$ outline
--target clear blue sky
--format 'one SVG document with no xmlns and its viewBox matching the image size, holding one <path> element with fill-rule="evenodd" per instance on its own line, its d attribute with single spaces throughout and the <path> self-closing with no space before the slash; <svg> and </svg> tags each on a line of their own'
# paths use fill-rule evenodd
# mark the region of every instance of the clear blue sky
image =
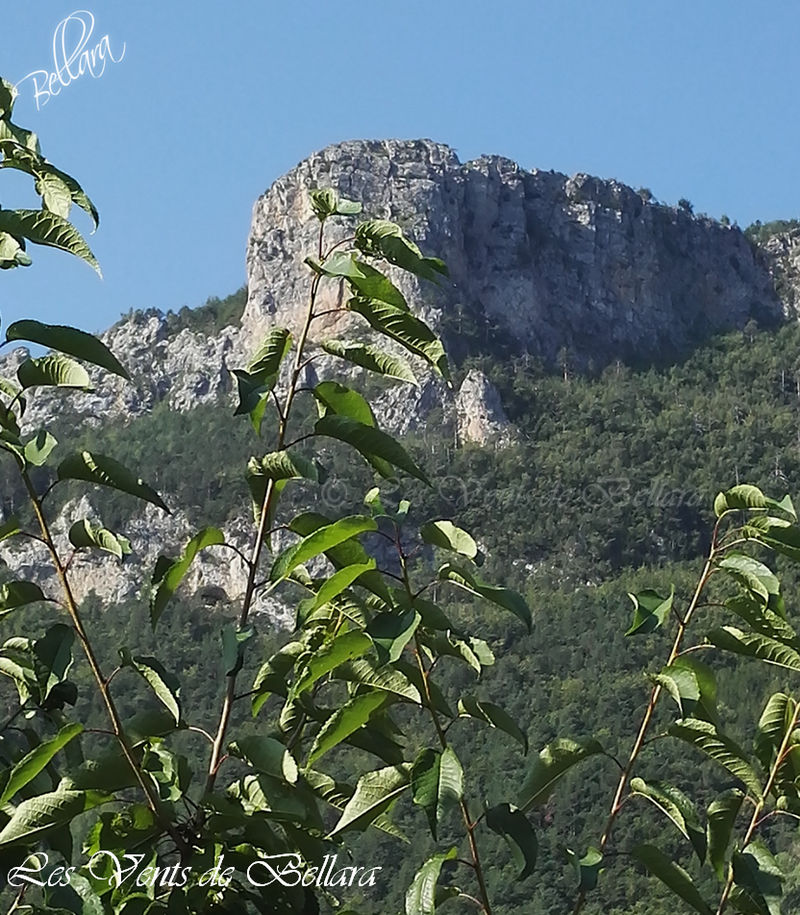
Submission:
<svg viewBox="0 0 800 915">
<path fill-rule="evenodd" d="M 243 284 L 245 244 L 253 202 L 274 180 L 317 148 L 348 138 L 427 137 L 452 145 L 464 161 L 484 153 L 502 154 L 527 167 L 586 172 L 649 188 L 663 201 L 689 197 L 697 211 L 729 216 L 741 223 L 800 215 L 798 164 L 800 120 L 800 5 L 792 0 L 706 0 L 691 5 L 687 0 L 414 0 L 386 4 L 368 0 L 138 0 L 134 3 L 82 0 L 96 20 L 89 48 L 108 34 L 112 53 L 126 55 L 96 80 L 85 74 L 37 111 L 31 80 L 22 85 L 15 121 L 40 133 L 45 155 L 81 181 L 101 211 L 101 227 L 90 240 L 104 270 L 102 282 L 88 267 L 61 253 L 33 248 L 34 266 L 0 274 L 0 307 L 4 322 L 25 316 L 101 330 L 130 308 L 195 306 L 211 295 L 225 295 Z M 77 1 L 29 2 L 4 7 L 0 35 L 0 74 L 15 83 L 34 69 L 53 70 L 52 36 L 59 22 L 82 5 Z M 3 207 L 24 206 L 34 202 L 22 177 L 3 173 L 0 190 Z M 75 221 L 88 232 L 90 223 L 79 212 Z"/>
</svg>

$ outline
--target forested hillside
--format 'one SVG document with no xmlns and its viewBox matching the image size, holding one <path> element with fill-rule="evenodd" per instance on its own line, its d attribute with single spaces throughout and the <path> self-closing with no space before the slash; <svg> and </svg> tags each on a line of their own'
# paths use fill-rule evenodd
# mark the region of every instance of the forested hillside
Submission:
<svg viewBox="0 0 800 915">
<path fill-rule="evenodd" d="M 645 673 L 661 634 L 637 642 L 624 639 L 633 608 L 625 592 L 652 587 L 686 597 L 693 587 L 708 543 L 715 493 L 740 481 L 753 482 L 775 497 L 795 492 L 800 475 L 800 328 L 790 323 L 776 331 L 747 330 L 716 337 L 680 362 L 656 368 L 615 363 L 596 374 L 575 372 L 567 362 L 554 370 L 509 352 L 499 339 L 482 355 L 464 355 L 456 371 L 481 368 L 497 387 L 514 428 L 513 443 L 503 448 L 459 447 L 439 429 L 435 414 L 423 430 L 407 438 L 407 447 L 432 478 L 432 488 L 409 482 L 382 490 L 389 503 L 408 497 L 418 518 L 451 517 L 475 534 L 486 557 L 486 575 L 523 592 L 534 611 L 534 626 L 530 636 L 482 605 L 461 604 L 450 607 L 461 620 L 478 616 L 498 659 L 475 686 L 474 676 L 455 664 L 446 673 L 450 686 L 502 702 L 528 736 L 532 753 L 557 735 L 598 736 L 612 752 L 631 742 L 630 727 L 646 699 Z M 189 513 L 194 524 L 219 524 L 249 509 L 243 468 L 253 449 L 251 433 L 225 402 L 178 413 L 162 402 L 149 416 L 79 430 L 79 440 L 89 448 L 122 459 Z M 512 881 L 513 865 L 489 873 L 498 913 L 562 913 L 570 885 L 557 849 L 560 843 L 583 848 L 597 839 L 616 777 L 612 765 L 578 775 L 540 814 L 540 861 L 535 874 L 520 885 Z M 182 678 L 186 710 L 200 720 L 214 708 L 216 683 L 206 672 L 219 666 L 219 628 L 235 608 L 197 597 L 180 604 L 159 629 L 158 644 Z M 494 730 L 462 737 L 456 724 L 453 737 L 463 764 L 481 773 L 477 784 L 489 801 L 504 799 L 527 765 L 519 746 Z M 355 843 L 355 857 L 382 864 L 385 895 L 353 900 L 359 911 L 381 915 L 398 910 L 423 848 L 404 858 L 394 839 L 371 833 Z M 640 868 L 611 869 L 587 912 L 650 915 L 674 911 L 657 883 Z M 743 716 L 758 717 L 768 686 L 781 686 L 785 671 L 768 684 L 762 671 L 724 659 L 720 688 L 720 711 L 733 735 L 743 733 Z M 104 608 L 90 598 L 86 611 L 107 633 L 103 650 L 110 660 L 121 643 L 152 649 L 153 639 L 143 603 Z M 336 464 L 314 508 L 332 515 L 351 511 L 374 482 L 371 473 L 330 453 Z M 649 807 L 630 805 L 615 837 L 616 850 L 652 837 L 662 823 Z M 683 762 L 684 790 L 699 795 L 731 783 L 723 768 L 706 784 Z M 800 849 L 789 829 L 774 834 L 788 873 L 800 875 Z M 115 494 L 104 501 L 104 522 L 124 532 L 131 502 Z M 219 314 L 236 317 L 234 297 L 210 314 L 175 316 L 182 326 L 210 328 Z M 20 509 L 22 495 L 9 475 L 0 481 L 5 511 Z M 284 637 L 261 616 L 256 623 L 264 651 Z M 796 579 L 787 573 L 784 588 L 790 617 L 800 613 Z M 653 776 L 676 764 L 670 741 L 663 740 Z M 401 828 L 415 813 L 409 800 L 397 808 L 393 818 Z M 128 695 L 125 710 L 132 712 L 149 701 L 144 690 Z M 46 620 L 28 617 L 32 628 L 44 630 Z M 73 419 L 62 417 L 65 438 Z"/>
</svg>

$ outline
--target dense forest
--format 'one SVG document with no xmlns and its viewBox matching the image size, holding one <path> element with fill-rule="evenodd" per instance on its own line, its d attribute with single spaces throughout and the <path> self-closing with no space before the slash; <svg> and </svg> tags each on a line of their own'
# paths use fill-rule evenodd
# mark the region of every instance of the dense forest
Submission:
<svg viewBox="0 0 800 915">
<path fill-rule="evenodd" d="M 514 428 L 512 444 L 503 448 L 457 447 L 432 416 L 425 431 L 409 437 L 407 447 L 432 478 L 433 486 L 405 482 L 384 492 L 390 503 L 408 497 L 418 518 L 451 517 L 476 535 L 486 556 L 486 575 L 526 594 L 535 616 L 530 636 L 481 604 L 452 605 L 453 616 L 478 622 L 497 659 L 476 684 L 474 675 L 454 663 L 444 674 L 453 696 L 466 691 L 503 703 L 528 736 L 532 753 L 558 735 L 600 737 L 608 748 L 628 746 L 631 725 L 645 701 L 648 665 L 663 652 L 657 634 L 636 642 L 624 639 L 632 610 L 626 593 L 652 587 L 686 597 L 694 585 L 708 541 L 715 493 L 740 481 L 752 482 L 777 497 L 793 491 L 800 476 L 800 327 L 788 324 L 774 332 L 753 328 L 711 339 L 679 363 L 661 367 L 610 365 L 601 371 L 579 374 L 566 363 L 554 371 L 494 340 L 483 354 L 463 352 L 457 374 L 480 367 L 497 387 Z M 225 403 L 176 414 L 163 403 L 147 417 L 78 431 L 79 444 L 124 460 L 185 510 L 195 524 L 220 524 L 248 508 L 243 468 L 253 449 L 252 433 Z M 513 865 L 492 870 L 489 878 L 499 914 L 564 912 L 570 886 L 558 846 L 584 847 L 596 841 L 614 784 L 614 772 L 600 763 L 572 778 L 537 817 L 541 847 L 538 870 L 522 884 L 512 880 Z M 215 708 L 218 680 L 206 674 L 219 665 L 219 628 L 235 610 L 187 597 L 174 608 L 158 633 L 161 654 L 174 658 L 189 714 L 201 719 Z M 480 774 L 472 790 L 493 802 L 505 799 L 527 765 L 519 746 L 497 731 L 457 732 L 453 738 L 465 767 Z M 352 899 L 354 909 L 374 915 L 401 910 L 403 894 L 426 849 L 407 850 L 393 838 L 374 832 L 352 843 L 354 856 L 384 866 L 380 895 Z M 587 912 L 623 915 L 659 915 L 672 909 L 659 885 L 634 865 L 611 868 Z M 720 710 L 730 732 L 738 735 L 759 712 L 768 688 L 781 687 L 785 671 L 769 682 L 763 671 L 726 658 L 721 659 Z M 153 640 L 144 603 L 105 607 L 90 598 L 85 612 L 105 633 L 104 650 L 110 659 L 120 643 L 151 650 Z M 373 483 L 372 474 L 331 452 L 328 513 L 353 511 Z M 727 773 L 677 762 L 668 740 L 650 756 L 653 776 L 682 765 L 683 789 L 699 798 L 729 785 Z M 171 316 L 172 326 L 207 332 L 238 319 L 244 299 L 242 292 Z M 623 815 L 614 845 L 618 851 L 663 829 L 652 810 L 635 804 Z M 800 846 L 789 829 L 773 833 L 787 874 L 800 885 Z M 133 503 L 114 493 L 104 502 L 104 523 L 123 532 Z M 20 510 L 24 496 L 3 465 L 0 485 L 5 511 Z M 284 637 L 261 618 L 253 664 Z M 421 814 L 408 802 L 399 804 L 392 817 L 401 830 L 421 835 L 411 824 Z M 797 581 L 787 569 L 784 588 L 790 614 L 797 614 Z M 125 711 L 133 712 L 151 700 L 132 684 Z M 31 615 L 24 622 L 43 631 L 49 620 Z M 66 414 L 61 420 L 66 438 L 74 421 Z M 347 769 L 348 750 L 341 753 L 342 772 Z M 507 860 L 497 839 L 497 860 Z M 193 752 L 190 734 L 183 750 Z"/>
</svg>

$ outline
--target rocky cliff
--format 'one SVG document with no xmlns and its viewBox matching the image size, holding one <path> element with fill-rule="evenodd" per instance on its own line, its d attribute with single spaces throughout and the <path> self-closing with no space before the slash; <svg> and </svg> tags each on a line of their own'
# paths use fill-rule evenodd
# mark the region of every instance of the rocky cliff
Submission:
<svg viewBox="0 0 800 915">
<path fill-rule="evenodd" d="M 105 375 L 96 392 L 77 395 L 74 406 L 87 423 L 109 418 L 133 419 L 165 400 L 172 409 L 186 411 L 202 403 L 227 402 L 233 397 L 230 370 L 244 364 L 266 330 L 277 324 L 296 327 L 306 300 L 309 276 L 302 259 L 316 248 L 316 227 L 307 198 L 308 187 L 333 186 L 344 196 L 363 202 L 365 215 L 396 220 L 424 251 L 444 258 L 452 276 L 439 287 L 398 278 L 411 304 L 444 334 L 454 351 L 468 352 L 461 324 L 472 329 L 470 346 L 491 350 L 495 340 L 553 364 L 568 357 L 571 367 L 670 357 L 685 351 L 709 333 L 743 326 L 752 318 L 763 324 L 795 316 L 800 298 L 800 232 L 780 237 L 756 250 L 737 228 L 651 201 L 616 181 L 523 169 L 507 159 L 487 156 L 463 165 L 450 148 L 428 141 L 358 141 L 332 146 L 310 157 L 277 181 L 256 203 L 247 250 L 248 299 L 241 324 L 210 336 L 185 330 L 173 336 L 161 314 L 139 313 L 113 327 L 104 337 L 133 375 L 132 385 Z M 438 429 L 452 440 L 502 448 L 515 438 L 497 393 L 482 373 L 472 370 L 453 395 L 427 375 L 418 390 L 390 390 L 377 405 L 377 417 L 390 431 L 424 430 L 430 412 L 437 409 Z M 179 514 L 141 524 L 138 555 L 124 565 L 92 557 L 78 562 L 81 594 L 94 590 L 114 600 L 130 595 L 150 571 L 160 542 L 186 540 L 189 523 Z M 190 584 L 202 594 L 233 599 L 240 596 L 245 581 L 238 565 L 209 556 L 195 567 Z M 44 391 L 33 396 L 26 420 L 32 429 L 44 424 L 60 410 L 60 401 Z M 41 560 L 33 544 L 20 549 L 0 548 L 0 556 L 16 571 L 36 574 Z M 22 352 L 3 359 L 0 374 L 12 375 Z M 350 332 L 345 326 L 321 325 L 317 333 Z M 327 294 L 335 305 L 342 290 L 329 283 Z M 90 503 L 71 507 L 92 516 Z M 244 532 L 232 530 L 234 542 Z"/>
</svg>

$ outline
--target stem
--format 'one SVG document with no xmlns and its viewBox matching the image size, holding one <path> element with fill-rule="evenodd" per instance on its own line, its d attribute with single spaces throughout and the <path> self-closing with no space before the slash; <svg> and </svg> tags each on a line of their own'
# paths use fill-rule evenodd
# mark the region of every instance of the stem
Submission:
<svg viewBox="0 0 800 915">
<path fill-rule="evenodd" d="M 459 803 L 466 831 L 474 869 L 479 888 L 484 915 L 492 915 L 492 909 L 475 834 L 477 822 L 473 822 L 466 797 L 461 796 Z M 442 749 L 446 750 L 449 745 L 437 713 L 429 682 L 430 670 L 425 667 L 421 642 L 416 632 L 414 636 L 416 658 L 423 683 L 425 704 L 429 712 Z M 408 597 L 413 601 L 414 593 L 411 587 L 408 571 L 407 558 L 402 546 L 399 527 L 396 526 L 396 545 L 399 555 L 403 581 Z"/>
<path fill-rule="evenodd" d="M 109 688 L 109 681 L 104 675 L 82 620 L 68 577 L 67 572 L 55 545 L 38 497 L 27 470 L 21 467 L 20 472 L 35 512 L 42 534 L 58 576 L 65 598 L 66 607 L 91 669 L 110 719 L 114 735 L 153 813 L 179 849 L 182 857 L 188 856 L 190 850 L 182 836 L 176 829 L 162 809 L 157 792 L 141 768 L 134 755 L 123 726 L 121 718 Z"/>
<path fill-rule="evenodd" d="M 625 802 L 624 796 L 634 768 L 645 742 L 662 690 L 661 684 L 656 684 L 653 688 L 636 738 L 627 763 L 620 777 L 603 834 L 598 849 L 603 855 L 617 818 Z M 718 521 L 714 529 L 711 548 L 701 576 L 685 616 L 680 620 L 677 632 L 665 666 L 669 667 L 680 654 L 683 640 L 692 618 L 700 603 L 700 597 L 713 571 L 713 564 L 718 551 L 717 545 Z M 572 915 L 578 915 L 584 907 L 587 895 L 585 890 L 579 894 Z"/>
<path fill-rule="evenodd" d="M 261 555 L 267 536 L 275 498 L 275 482 L 269 479 L 261 509 L 259 524 L 250 559 L 248 577 L 238 625 L 240 631 L 247 625 L 256 583 L 256 576 Z M 290 414 L 303 368 L 302 359 L 313 317 L 320 276 L 314 275 L 305 321 L 299 340 L 293 368 L 283 409 L 279 411 L 279 424 L 276 450 L 283 450 L 286 438 Z M 238 673 L 228 676 L 226 693 L 222 706 L 219 724 L 213 741 L 205 787 L 205 794 L 211 794 L 214 789 L 233 708 L 237 696 L 236 685 Z M 320 252 L 322 248 L 323 228 L 321 224 L 319 243 Z"/>
<path fill-rule="evenodd" d="M 741 844 L 742 849 L 746 849 L 761 821 L 761 814 L 777 777 L 779 771 L 789 751 L 789 745 L 794 731 L 800 718 L 800 705 L 796 705 L 791 723 L 786 729 L 782 742 L 762 793 L 762 797 L 757 801 L 747 830 Z M 734 878 L 732 864 L 729 864 L 727 877 L 716 915 L 723 915 L 733 886 Z"/>
</svg>

